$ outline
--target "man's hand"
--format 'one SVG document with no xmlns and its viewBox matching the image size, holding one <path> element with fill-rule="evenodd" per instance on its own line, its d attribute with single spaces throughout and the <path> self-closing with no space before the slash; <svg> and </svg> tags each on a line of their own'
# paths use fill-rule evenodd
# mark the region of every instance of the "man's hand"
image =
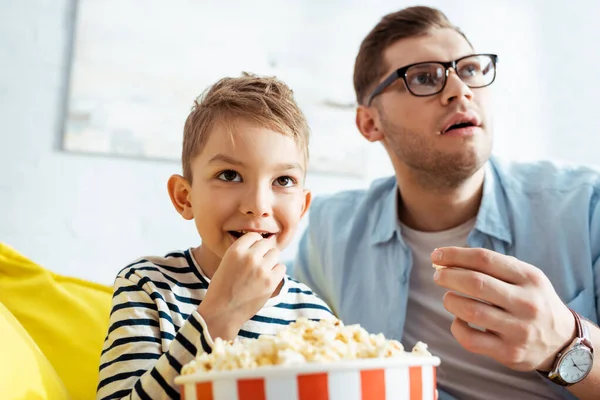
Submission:
<svg viewBox="0 0 600 400">
<path fill-rule="evenodd" d="M 484 249 L 448 247 L 437 249 L 432 254 L 431 259 L 434 264 L 446 267 L 435 271 L 434 279 L 437 284 L 450 290 L 444 297 L 444 307 L 456 317 L 451 327 L 451 331 L 459 343 L 471 352 L 489 356 L 504 365 L 515 370 L 526 371 L 537 369 L 549 371 L 558 352 L 575 337 L 575 322 L 572 314 L 556 293 L 548 278 L 537 268 L 515 258 Z M 468 323 L 484 328 L 486 332 L 471 328 Z M 489 304 L 459 295 L 461 294 L 482 300 Z"/>
<path fill-rule="evenodd" d="M 219 337 L 225 340 L 231 340 L 235 338 L 241 326 L 261 309 L 277 288 L 285 275 L 286 269 L 284 264 L 278 263 L 280 254 L 274 239 L 265 239 L 259 233 L 249 232 L 242 236 L 229 247 L 211 281 L 205 298 L 197 309 L 206 322 L 210 334 L 213 339 Z"/>
</svg>

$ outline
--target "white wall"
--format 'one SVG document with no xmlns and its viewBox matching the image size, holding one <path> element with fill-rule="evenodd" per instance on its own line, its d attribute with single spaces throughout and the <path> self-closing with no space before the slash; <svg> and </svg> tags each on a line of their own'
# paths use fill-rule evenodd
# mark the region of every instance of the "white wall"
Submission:
<svg viewBox="0 0 600 400">
<path fill-rule="evenodd" d="M 141 255 L 158 254 L 199 244 L 192 224 L 181 219 L 171 206 L 165 187 L 168 176 L 180 171 L 177 163 L 70 154 L 59 150 L 65 104 L 74 8 L 74 0 L 2 0 L 0 4 L 0 156 L 0 239 L 56 272 L 111 284 L 114 274 L 130 260 Z M 599 8 L 590 1 L 586 2 L 595 12 L 581 6 L 568 11 L 566 3 L 550 2 L 534 1 L 514 2 L 422 2 L 441 6 L 450 17 L 463 28 L 481 50 L 498 52 L 501 57 L 499 76 L 494 88 L 497 94 L 496 128 L 498 152 L 514 158 L 527 159 L 548 156 L 579 162 L 593 162 L 597 160 L 592 143 L 599 144 L 596 131 L 598 115 L 596 107 L 600 82 L 594 70 L 600 61 L 595 45 L 599 38 L 593 19 Z M 368 181 L 312 175 L 307 182 L 317 194 L 366 185 Z M 390 168 L 379 145 L 370 149 L 369 177 L 390 173 Z M 380 9 L 390 11 L 408 3 L 380 1 Z M 375 21 L 381 15 L 366 12 L 365 17 Z M 293 246 L 286 255 L 291 257 Z"/>
<path fill-rule="evenodd" d="M 82 277 L 104 283 L 111 283 L 117 271 L 137 256 L 162 253 L 199 244 L 193 224 L 183 220 L 173 209 L 166 191 L 166 182 L 171 173 L 180 173 L 180 166 L 175 163 L 70 154 L 59 150 L 65 102 L 74 9 L 74 0 L 2 0 L 0 4 L 0 157 L 0 240 L 10 245 L 56 272 Z M 308 183 L 317 194 L 365 185 L 361 180 L 322 176 L 317 178 L 309 177 Z"/>
<path fill-rule="evenodd" d="M 542 71 L 545 86 L 544 97 L 540 105 L 543 111 L 543 118 L 547 120 L 548 128 L 540 140 L 547 145 L 546 157 L 573 163 L 586 163 L 600 166 L 600 31 L 599 27 L 600 2 L 590 0 L 574 2 L 552 1 L 548 7 L 539 7 L 538 11 L 546 22 L 543 34 L 544 51 L 540 56 L 545 66 Z"/>
</svg>

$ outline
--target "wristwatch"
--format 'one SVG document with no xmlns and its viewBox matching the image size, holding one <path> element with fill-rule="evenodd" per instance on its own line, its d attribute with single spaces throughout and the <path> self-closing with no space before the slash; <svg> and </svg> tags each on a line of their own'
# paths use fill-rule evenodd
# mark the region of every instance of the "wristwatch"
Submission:
<svg viewBox="0 0 600 400">
<path fill-rule="evenodd" d="M 592 369 L 594 356 L 593 349 L 587 326 L 583 323 L 579 314 L 572 310 L 569 310 L 574 314 L 576 325 L 576 338 L 562 350 L 558 354 L 552 370 L 548 372 L 537 371 L 543 376 L 555 383 L 562 386 L 570 386 L 584 379 Z"/>
</svg>

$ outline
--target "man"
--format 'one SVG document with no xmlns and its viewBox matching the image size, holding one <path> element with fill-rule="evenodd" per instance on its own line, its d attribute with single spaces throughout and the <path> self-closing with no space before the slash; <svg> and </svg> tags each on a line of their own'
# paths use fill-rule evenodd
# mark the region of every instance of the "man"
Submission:
<svg viewBox="0 0 600 400">
<path fill-rule="evenodd" d="M 295 276 L 313 288 L 345 323 L 359 323 L 369 330 L 402 340 L 410 348 L 419 340 L 428 344 L 431 352 L 441 358 L 438 380 L 441 398 L 480 399 L 597 399 L 600 395 L 600 359 L 593 363 L 593 348 L 600 349 L 600 270 L 600 174 L 588 169 L 561 169 L 550 163 L 519 164 L 503 162 L 491 156 L 492 141 L 491 86 L 496 76 L 497 55 L 477 54 L 463 33 L 451 24 L 440 11 L 425 7 L 413 7 L 385 16 L 364 39 L 356 59 L 354 81 L 358 105 L 355 124 L 367 141 L 383 143 L 395 170 L 395 177 L 375 181 L 368 190 L 347 192 L 314 201 L 309 226 L 302 239 L 294 267 Z"/>
</svg>

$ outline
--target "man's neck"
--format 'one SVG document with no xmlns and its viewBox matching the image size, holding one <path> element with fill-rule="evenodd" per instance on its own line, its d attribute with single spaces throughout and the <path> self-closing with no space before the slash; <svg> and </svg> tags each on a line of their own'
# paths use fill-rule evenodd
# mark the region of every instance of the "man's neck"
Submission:
<svg viewBox="0 0 600 400">
<path fill-rule="evenodd" d="M 457 187 L 434 190 L 422 187 L 414 176 L 397 174 L 397 180 L 400 192 L 398 211 L 400 221 L 409 227 L 419 231 L 433 232 L 447 230 L 465 223 L 476 216 L 481 202 L 485 169 L 483 167 Z"/>
</svg>

